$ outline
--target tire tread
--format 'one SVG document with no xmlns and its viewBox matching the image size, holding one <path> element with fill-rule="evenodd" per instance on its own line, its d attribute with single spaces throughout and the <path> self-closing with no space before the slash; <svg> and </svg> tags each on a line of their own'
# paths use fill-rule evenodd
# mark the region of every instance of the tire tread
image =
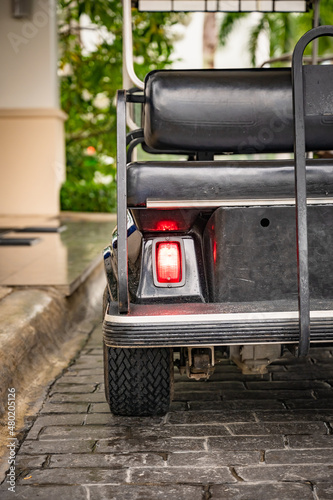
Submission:
<svg viewBox="0 0 333 500">
<path fill-rule="evenodd" d="M 168 411 L 171 397 L 172 372 L 171 367 L 171 355 L 172 351 L 168 348 L 138 348 L 132 349 L 108 347 L 104 345 L 105 351 L 105 378 L 106 396 L 112 413 L 116 415 L 129 416 L 146 416 L 163 415 Z"/>
</svg>

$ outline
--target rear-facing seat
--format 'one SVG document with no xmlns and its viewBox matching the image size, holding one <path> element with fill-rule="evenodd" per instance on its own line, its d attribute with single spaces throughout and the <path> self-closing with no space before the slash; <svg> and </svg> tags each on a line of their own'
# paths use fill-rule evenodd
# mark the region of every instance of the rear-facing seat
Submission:
<svg viewBox="0 0 333 500">
<path fill-rule="evenodd" d="M 156 151 L 181 151 L 243 154 L 292 152 L 294 140 L 291 71 L 285 69 L 257 69 L 235 70 L 156 71 L 147 75 L 145 82 L 145 100 L 143 110 L 143 127 L 145 144 Z M 128 207 L 146 206 L 149 199 L 184 200 L 278 199 L 294 197 L 294 165 L 292 160 L 231 161 L 229 155 L 225 161 L 149 161 L 132 163 L 128 167 Z M 333 100 L 326 97 L 332 94 L 330 88 L 333 78 L 333 66 L 304 66 L 306 147 L 310 151 L 333 149 Z M 309 160 L 307 164 L 308 197 L 323 198 L 333 196 L 333 165 L 331 160 Z"/>
<path fill-rule="evenodd" d="M 206 203 L 210 206 L 214 202 L 219 206 L 235 200 L 242 204 L 247 200 L 266 200 L 271 204 L 286 199 L 293 199 L 295 195 L 294 167 L 291 159 L 278 161 L 249 161 L 245 162 L 229 161 L 201 162 L 139 162 L 130 164 L 128 168 L 127 199 L 129 208 L 152 206 L 152 202 L 158 200 L 164 201 L 166 206 L 172 206 L 173 201 L 177 207 L 181 201 L 185 207 L 187 202 L 196 201 L 202 206 Z M 307 196 L 313 200 L 333 198 L 333 162 L 329 160 L 309 160 L 307 166 Z"/>
</svg>

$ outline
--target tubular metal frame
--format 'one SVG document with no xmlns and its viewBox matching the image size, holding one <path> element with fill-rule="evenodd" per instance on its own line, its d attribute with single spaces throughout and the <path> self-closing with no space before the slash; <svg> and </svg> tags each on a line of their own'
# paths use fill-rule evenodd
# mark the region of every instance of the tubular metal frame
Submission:
<svg viewBox="0 0 333 500">
<path fill-rule="evenodd" d="M 304 102 L 303 61 L 302 61 L 305 48 L 310 42 L 319 37 L 324 36 L 333 36 L 333 26 L 320 26 L 306 33 L 298 42 L 295 47 L 292 58 L 292 80 L 293 96 L 294 118 L 294 151 L 295 173 L 296 213 L 297 257 L 298 287 L 299 317 L 299 323 L 300 335 L 298 356 L 302 357 L 308 354 L 310 343 L 310 299 L 309 284 L 308 251 L 307 210 L 306 185 L 306 156 L 305 133 Z"/>
<path fill-rule="evenodd" d="M 128 313 L 129 309 L 128 284 L 128 260 L 127 237 L 127 179 L 126 156 L 126 90 L 121 90 L 117 92 L 117 227 L 118 231 L 117 252 L 118 276 L 118 295 L 119 313 Z"/>
<path fill-rule="evenodd" d="M 312 30 L 304 35 L 295 46 L 292 61 L 292 78 L 294 117 L 294 129 L 295 133 L 294 146 L 295 180 L 296 208 L 297 263 L 298 281 L 299 325 L 299 347 L 298 352 L 299 356 L 306 356 L 309 350 L 310 342 L 310 302 L 308 256 L 307 200 L 306 185 L 306 171 L 304 101 L 303 56 L 306 46 L 313 40 L 321 36 L 333 36 L 333 26 L 322 26 Z M 127 263 L 128 259 L 127 244 L 127 191 L 126 152 L 126 91 L 122 90 L 117 93 L 117 190 L 118 206 L 117 210 L 118 224 L 118 248 L 117 253 L 119 288 L 118 295 L 119 313 L 129 313 L 128 278 Z"/>
</svg>

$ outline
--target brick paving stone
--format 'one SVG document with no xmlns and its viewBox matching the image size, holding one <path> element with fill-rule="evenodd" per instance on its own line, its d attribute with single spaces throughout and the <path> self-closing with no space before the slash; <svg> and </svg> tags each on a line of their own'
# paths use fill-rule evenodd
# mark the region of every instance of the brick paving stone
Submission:
<svg viewBox="0 0 333 500">
<path fill-rule="evenodd" d="M 306 376 L 308 376 L 308 374 L 312 374 L 317 373 L 321 376 L 325 375 L 326 374 L 328 376 L 333 374 L 333 363 L 332 359 L 329 363 L 321 363 L 323 362 L 316 363 L 310 362 L 312 363 L 303 363 L 303 365 L 300 359 L 300 364 L 305 371 L 306 369 Z M 289 374 L 295 372 L 299 373 L 300 371 L 300 367 L 295 364 L 289 366 L 287 366 L 287 370 Z"/>
<path fill-rule="evenodd" d="M 321 368 L 317 366 L 313 366 L 312 369 L 305 372 L 297 367 L 297 371 L 292 371 L 288 370 L 284 372 L 279 372 L 271 374 L 273 380 L 285 381 L 292 380 L 290 381 L 305 380 L 303 379 L 310 380 L 323 380 L 325 381 L 331 378 L 333 378 L 333 374 L 332 369 L 328 371 Z"/>
<path fill-rule="evenodd" d="M 56 393 L 51 396 L 49 403 L 55 404 L 60 403 L 93 403 L 97 402 L 104 403 L 105 401 L 105 395 L 102 393 L 95 392 L 93 393 L 84 393 L 64 394 Z"/>
<path fill-rule="evenodd" d="M 102 413 L 106 414 L 111 415 L 109 406 L 106 402 L 104 403 L 93 403 L 89 406 L 88 415 L 93 414 Z M 187 405 L 184 401 L 184 403 L 176 402 L 172 402 L 170 408 L 170 412 L 179 411 L 184 411 L 187 409 Z M 164 421 L 164 417 L 154 417 L 159 419 L 160 421 Z M 119 417 L 120 421 L 126 420 L 126 417 Z M 151 419 L 147 418 L 146 418 L 148 425 L 150 420 Z M 115 415 L 114 418 L 118 418 Z M 133 417 L 132 420 L 133 422 Z"/>
<path fill-rule="evenodd" d="M 196 411 L 209 410 L 214 411 L 227 410 L 244 411 L 266 409 L 274 410 L 275 409 L 279 409 L 284 410 L 286 407 L 282 401 L 278 401 L 269 399 L 263 400 L 243 400 L 221 401 L 192 401 L 189 397 L 188 399 L 189 409 L 192 411 Z"/>
<path fill-rule="evenodd" d="M 219 467 L 207 469 L 203 468 L 170 467 L 166 467 L 162 468 L 149 468 L 145 469 L 141 468 L 130 469 L 130 482 L 135 484 L 164 483 L 168 483 L 175 484 L 179 483 L 184 484 L 199 483 L 203 484 L 212 483 L 223 483 L 227 482 L 231 483 L 236 481 L 230 470 L 226 467 Z"/>
<path fill-rule="evenodd" d="M 89 403 L 59 403 L 61 404 L 51 403 L 47 402 L 43 407 L 41 411 L 41 414 L 58 413 L 66 414 L 75 413 L 73 414 L 82 413 L 87 413 L 89 407 Z"/>
<path fill-rule="evenodd" d="M 299 391 L 291 389 L 292 390 L 273 390 L 269 391 L 269 397 L 273 399 L 290 399 L 305 398 L 314 399 L 312 392 L 309 390 L 299 390 Z M 246 391 L 242 394 L 242 398 L 249 399 L 266 399 L 268 395 L 266 390 L 255 390 L 251 391 Z M 222 391 L 222 395 L 224 400 L 235 399 L 239 399 L 240 397 L 239 393 L 231 391 Z"/>
<path fill-rule="evenodd" d="M 26 485 L 24 486 L 17 486 L 14 494 L 9 491 L 3 491 L 0 488 L 0 494 L 1 500 L 72 500 L 87 500 L 87 489 L 84 487 L 79 485 L 71 486 L 55 485 L 57 486 L 34 486 Z"/>
<path fill-rule="evenodd" d="M 221 396 L 220 392 L 208 392 L 202 391 L 204 392 L 193 391 L 187 392 L 189 391 L 180 391 L 179 393 L 177 389 L 177 392 L 174 397 L 175 402 L 176 401 L 203 401 L 205 402 L 209 401 L 213 401 L 218 404 L 221 400 Z"/>
<path fill-rule="evenodd" d="M 284 381 L 279 381 L 274 380 L 270 381 L 259 381 L 249 382 L 245 384 L 249 390 L 263 390 L 267 391 L 274 390 L 297 390 L 328 389 L 330 388 L 328 383 L 322 380 L 320 381 L 316 380 Z"/>
<path fill-rule="evenodd" d="M 251 381 L 259 381 L 264 380 L 269 381 L 272 374 L 268 373 L 263 375 L 255 375 L 257 374 L 249 375 L 244 375 L 237 367 L 235 371 L 228 371 L 214 374 L 211 380 L 215 382 L 220 381 L 233 381 L 231 382 L 240 381 L 244 382 Z"/>
<path fill-rule="evenodd" d="M 276 449 L 283 449 L 285 445 L 283 437 L 278 435 L 273 435 L 269 436 L 240 436 L 220 437 L 208 438 L 207 442 L 208 450 L 222 450 L 249 451 L 257 450 Z"/>
<path fill-rule="evenodd" d="M 288 411 L 284 410 L 279 412 L 273 411 L 255 411 L 255 414 L 258 420 L 262 422 L 284 422 L 288 421 L 297 422 L 325 421 L 333 420 L 333 410 L 327 409 L 329 410 L 290 410 Z"/>
<path fill-rule="evenodd" d="M 99 359 L 92 358 L 88 356 L 81 354 L 79 358 L 76 360 L 74 364 L 69 367 L 69 369 L 73 368 L 75 370 L 79 368 L 86 369 L 92 368 L 93 369 L 99 366 L 103 367 L 103 361 L 102 357 Z"/>
<path fill-rule="evenodd" d="M 105 403 L 93 403 L 90 408 L 89 411 L 89 413 L 110 413 L 110 409 L 108 403 L 104 402 Z"/>
<path fill-rule="evenodd" d="M 88 486 L 90 500 L 202 500 L 203 497 L 202 486 L 178 485 L 164 485 L 140 486 L 126 485 L 126 488 L 122 486 L 112 486 L 112 488 L 105 486 Z"/>
<path fill-rule="evenodd" d="M 94 383 L 99 384 L 102 380 L 101 376 L 96 374 L 81 376 L 72 374 L 69 372 L 63 376 L 62 380 L 64 383 L 77 384 L 85 384 Z"/>
<path fill-rule="evenodd" d="M 333 399 L 333 392 L 332 390 L 324 389 L 326 390 L 315 389 L 314 392 L 316 399 Z"/>
<path fill-rule="evenodd" d="M 16 463 L 17 469 L 21 470 L 29 468 L 37 468 L 42 467 L 46 460 L 47 456 L 46 454 L 42 455 L 38 455 L 34 456 L 26 455 L 19 454 L 16 458 Z"/>
<path fill-rule="evenodd" d="M 297 450 L 293 449 L 283 450 L 270 450 L 266 451 L 265 456 L 265 463 L 270 465 L 277 464 L 317 464 L 321 463 L 326 464 L 333 464 L 333 449 L 328 449 L 322 448 L 316 449 L 310 448 L 312 449 L 305 449 Z"/>
<path fill-rule="evenodd" d="M 76 385 L 70 384 L 66 384 L 60 383 L 62 384 L 55 384 L 52 388 L 50 395 L 57 394 L 81 393 L 82 393 L 86 394 L 95 392 L 96 388 L 99 384 L 74 384 Z"/>
<path fill-rule="evenodd" d="M 227 436 L 231 435 L 224 425 L 211 425 L 208 424 L 204 425 L 166 425 L 153 428 L 145 427 L 147 428 L 132 427 L 131 432 L 131 438 L 152 438 L 156 433 L 160 437 L 166 438 L 173 437 L 198 437 L 221 436 Z"/>
<path fill-rule="evenodd" d="M 295 483 L 248 484 L 244 483 L 236 483 L 238 484 L 226 485 L 213 485 L 210 489 L 210 500 L 279 500 L 312 500 L 314 499 L 311 486 L 307 484 Z"/>
<path fill-rule="evenodd" d="M 288 436 L 288 444 L 290 448 L 333 448 L 333 435 L 322 435 L 318 434 L 314 436 L 309 435 L 297 436 L 294 435 Z"/>
<path fill-rule="evenodd" d="M 333 400 L 301 400 L 303 399 L 297 400 L 291 400 L 285 399 L 284 402 L 287 408 L 294 409 L 317 409 L 315 410 L 324 409 L 332 409 L 333 407 Z"/>
<path fill-rule="evenodd" d="M 216 451 L 209 453 L 172 453 L 168 456 L 167 463 L 168 466 L 179 466 L 200 467 L 207 468 L 225 466 L 248 465 L 255 465 L 260 463 L 261 455 L 259 451 L 238 452 L 230 451 L 222 451 L 218 452 Z"/>
<path fill-rule="evenodd" d="M 262 464 L 258 466 L 250 466 L 246 467 L 240 466 L 236 466 L 235 469 L 237 475 L 245 481 L 253 482 L 254 481 L 262 482 L 273 481 L 286 481 L 291 482 L 308 481 L 312 482 L 321 481 L 333 481 L 333 467 L 321 464 L 320 466 L 312 465 L 287 465 L 268 465 Z"/>
<path fill-rule="evenodd" d="M 85 424 L 88 425 L 94 424 L 97 425 L 110 425 L 141 426 L 147 426 L 148 428 L 151 426 L 155 426 L 163 423 L 165 417 L 158 417 L 160 416 L 152 417 L 136 417 L 138 418 L 116 416 L 112 414 L 108 410 L 108 413 L 90 413 L 86 415 L 85 420 Z"/>
<path fill-rule="evenodd" d="M 106 454 L 101 454 L 95 453 L 93 454 L 76 454 L 56 455 L 52 455 L 49 463 L 49 467 L 54 468 L 60 467 L 69 468 L 80 468 L 85 467 L 94 468 L 96 467 L 105 469 L 109 467 L 111 468 L 132 467 L 164 467 L 164 458 L 156 453 Z"/>
<path fill-rule="evenodd" d="M 186 411 L 188 410 L 188 406 L 187 403 L 179 401 L 172 401 L 170 405 L 170 412 L 182 411 Z"/>
<path fill-rule="evenodd" d="M 245 412 L 237 411 L 223 411 L 215 411 L 188 412 L 178 412 L 169 414 L 168 422 L 172 424 L 198 424 L 211 423 L 209 424 L 218 423 L 241 422 L 255 422 L 255 418 L 253 412 L 243 411 Z"/>
<path fill-rule="evenodd" d="M 283 365 L 272 365 L 274 364 L 267 366 L 268 372 L 269 374 L 276 372 L 286 371 L 288 369 Z"/>
<path fill-rule="evenodd" d="M 315 487 L 316 494 L 317 496 L 316 500 L 332 500 L 333 496 L 333 486 L 332 482 L 324 482 L 320 483 L 317 483 Z"/>
<path fill-rule="evenodd" d="M 97 367 L 83 368 L 79 366 L 73 365 L 68 369 L 68 373 L 72 376 L 76 375 L 76 376 L 80 377 L 81 376 L 100 375 L 101 380 L 103 380 L 104 373 L 103 366 L 101 365 Z"/>
<path fill-rule="evenodd" d="M 20 449 L 20 453 L 27 455 L 53 454 L 80 453 L 89 453 L 92 451 L 95 441 L 93 440 L 78 440 L 58 441 L 50 440 L 52 441 L 47 441 L 25 440 Z"/>
<path fill-rule="evenodd" d="M 153 439 L 146 438 L 144 439 L 131 439 L 123 440 L 115 439 L 110 441 L 104 440 L 98 441 L 95 452 L 97 453 L 140 452 L 151 452 L 155 451 L 159 452 L 180 451 L 205 451 L 205 439 L 184 438 L 175 438 L 165 439 L 157 437 Z"/>
<path fill-rule="evenodd" d="M 302 423 L 296 422 L 286 422 L 282 423 L 278 422 L 268 423 L 260 422 L 262 423 L 240 424 L 228 424 L 228 427 L 233 434 L 246 436 L 251 435 L 282 434 L 327 434 L 327 428 L 323 422 L 306 422 Z"/>
<path fill-rule="evenodd" d="M 27 474 L 32 476 L 30 480 L 32 484 L 58 484 L 73 485 L 94 484 L 117 483 L 122 483 L 126 482 L 127 472 L 125 469 L 107 469 L 89 468 L 54 468 L 29 470 Z M 25 480 L 20 477 L 17 482 L 17 484 L 22 484 Z"/>
<path fill-rule="evenodd" d="M 93 439 L 126 438 L 128 434 L 127 428 L 118 426 L 111 427 L 105 426 L 85 425 L 87 426 L 52 426 L 44 428 L 39 436 L 39 440 L 57 440 L 64 439 L 68 440 L 75 439 L 89 440 Z"/>
<path fill-rule="evenodd" d="M 191 391 L 196 392 L 200 392 L 207 393 L 213 391 L 227 390 L 236 391 L 242 391 L 246 390 L 245 384 L 241 381 L 230 381 L 220 380 L 216 381 L 212 378 L 207 381 L 203 383 L 198 381 L 188 379 L 188 381 L 182 377 L 178 383 L 177 381 L 177 392 Z"/>
<path fill-rule="evenodd" d="M 57 415 L 41 415 L 35 422 L 32 427 L 28 432 L 27 439 L 37 439 L 42 429 L 47 426 L 58 425 L 56 426 L 63 425 L 83 425 L 85 419 L 85 415 L 78 413 L 79 414 Z"/>
<path fill-rule="evenodd" d="M 203 392 L 209 393 L 210 392 L 219 392 L 221 389 L 221 381 L 211 381 L 211 378 L 203 384 L 202 382 L 189 379 L 189 381 L 183 380 L 178 381 L 176 387 L 180 392 Z M 242 390 L 245 390 L 245 388 L 241 382 Z"/>
</svg>

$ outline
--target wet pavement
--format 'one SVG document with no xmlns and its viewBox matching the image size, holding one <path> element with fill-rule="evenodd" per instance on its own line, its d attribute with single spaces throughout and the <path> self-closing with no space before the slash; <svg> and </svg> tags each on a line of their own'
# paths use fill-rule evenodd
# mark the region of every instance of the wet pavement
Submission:
<svg viewBox="0 0 333 500">
<path fill-rule="evenodd" d="M 27 435 L 17 455 L 15 493 L 8 490 L 9 483 L 5 482 L 0 487 L 0 499 L 125 500 L 206 500 L 210 499 L 237 500 L 331 500 L 333 496 L 333 348 L 311 349 L 311 358 L 303 362 L 286 353 L 282 360 L 270 366 L 269 374 L 245 376 L 229 360 L 223 360 L 210 380 L 206 382 L 192 381 L 175 373 L 175 395 L 171 410 L 165 417 L 143 418 L 126 418 L 111 415 L 104 398 L 101 329 L 99 325 L 77 359 L 52 386 L 34 423 Z"/>
<path fill-rule="evenodd" d="M 62 213 L 61 217 L 8 217 L 0 216 L 0 253 L 0 287 L 4 290 L 8 287 L 52 287 L 68 296 L 70 296 L 91 273 L 102 260 L 102 250 L 110 239 L 116 220 L 115 214 L 100 214 Z M 7 240 L 22 241 L 30 238 L 36 242 L 32 245 L 17 244 L 6 246 L 2 244 Z"/>
</svg>

